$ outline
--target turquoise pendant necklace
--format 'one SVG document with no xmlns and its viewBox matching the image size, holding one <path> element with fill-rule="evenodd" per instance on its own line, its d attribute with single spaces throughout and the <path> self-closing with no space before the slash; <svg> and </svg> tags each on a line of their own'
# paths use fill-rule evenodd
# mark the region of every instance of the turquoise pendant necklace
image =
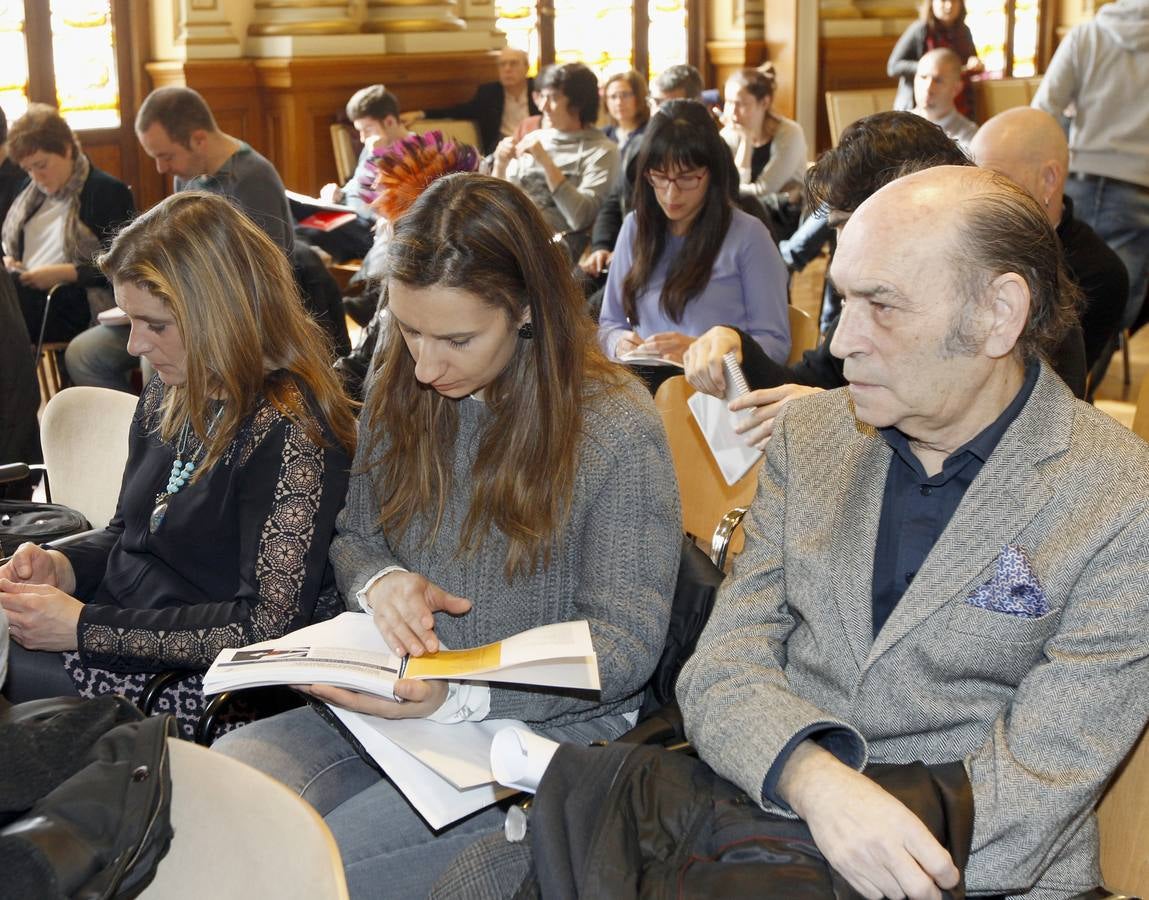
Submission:
<svg viewBox="0 0 1149 900">
<path fill-rule="evenodd" d="M 185 460 L 191 429 L 189 420 L 182 427 L 166 489 L 156 495 L 155 505 L 149 519 L 149 532 L 155 535 L 167 514 L 170 498 L 180 491 L 193 477 L 196 465 L 195 459 L 189 457 Z M 223 412 L 222 405 L 209 426 L 207 435 L 209 439 Z"/>
</svg>

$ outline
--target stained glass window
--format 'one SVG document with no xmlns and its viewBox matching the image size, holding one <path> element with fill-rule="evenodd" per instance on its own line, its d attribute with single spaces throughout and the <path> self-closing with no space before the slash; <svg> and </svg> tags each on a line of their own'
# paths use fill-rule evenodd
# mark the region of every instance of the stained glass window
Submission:
<svg viewBox="0 0 1149 900">
<path fill-rule="evenodd" d="M 111 12 L 109 0 L 51 0 L 51 22 L 57 101 L 58 108 L 73 128 L 82 129 L 118 127 L 120 123 L 118 83 Z"/>
<path fill-rule="evenodd" d="M 116 128 L 120 125 L 119 96 L 111 5 L 108 0 L 8 0 L 0 0 L 0 104 L 10 122 L 22 115 L 31 99 L 57 106 L 74 129 Z M 45 27 L 42 33 L 50 34 L 53 64 L 50 72 L 43 60 L 37 89 L 30 97 L 29 44 L 30 20 L 34 14 Z"/>
<path fill-rule="evenodd" d="M 538 22 L 537 9 L 533 0 L 509 0 L 509 2 L 495 2 L 496 27 L 506 34 L 508 46 L 525 51 L 530 61 L 530 70 L 532 74 L 538 73 L 540 54 L 538 35 Z"/>
<path fill-rule="evenodd" d="M 971 30 L 979 57 L 990 75 L 1013 77 L 1028 77 L 1036 74 L 1036 64 L 1040 0 L 965 0 L 967 15 L 966 21 Z M 1012 60 L 1007 57 L 1006 47 L 1010 6 L 1014 17 Z"/>
<path fill-rule="evenodd" d="M 27 93 L 29 76 L 28 69 L 28 59 L 24 31 L 25 20 L 23 2 L 0 2 L 0 104 L 10 124 L 25 111 L 28 102 Z"/>
<path fill-rule="evenodd" d="M 591 68 L 601 77 L 623 70 L 645 66 L 651 78 L 670 66 L 688 61 L 687 28 L 687 0 L 554 0 L 548 7 L 554 16 L 540 21 L 537 11 L 538 4 L 529 0 L 503 0 L 496 3 L 497 27 L 506 33 L 508 45 L 528 51 L 534 72 L 540 64 L 541 28 L 553 30 L 555 62 L 581 61 Z M 637 59 L 633 39 L 636 21 L 644 10 L 648 21 L 646 59 Z"/>
<path fill-rule="evenodd" d="M 648 0 L 650 25 L 649 34 L 649 76 L 653 78 L 671 66 L 688 62 L 687 25 L 687 12 L 685 0 Z"/>
<path fill-rule="evenodd" d="M 555 63 L 581 62 L 591 68 L 601 78 L 605 75 L 631 68 L 633 23 L 633 4 L 627 0 L 598 0 L 592 3 L 585 0 L 554 0 Z"/>
</svg>

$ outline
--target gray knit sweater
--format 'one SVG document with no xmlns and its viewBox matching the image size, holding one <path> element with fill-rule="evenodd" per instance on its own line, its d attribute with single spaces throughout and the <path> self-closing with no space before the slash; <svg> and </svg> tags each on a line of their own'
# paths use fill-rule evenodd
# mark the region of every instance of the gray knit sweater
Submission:
<svg viewBox="0 0 1149 900">
<path fill-rule="evenodd" d="M 362 455 L 357 456 L 345 505 L 330 552 L 340 590 L 349 598 L 385 566 L 399 565 L 472 602 L 472 609 L 462 617 L 436 614 L 436 632 L 447 647 L 462 648 L 485 644 L 535 626 L 577 619 L 588 619 L 600 670 L 602 693 L 596 700 L 492 685 L 491 718 L 513 717 L 545 728 L 638 709 L 641 691 L 658 658 L 665 639 L 680 552 L 681 519 L 675 477 L 663 428 L 649 395 L 638 384 L 591 399 L 584 415 L 584 432 L 568 525 L 553 545 L 550 565 L 508 582 L 505 575 L 507 540 L 501 533 L 490 534 L 474 556 L 457 555 L 462 526 L 470 501 L 469 479 L 483 428 L 492 416 L 482 402 L 469 398 L 458 401 L 459 428 L 454 450 L 453 488 L 436 542 L 419 544 L 430 520 L 417 516 L 401 538 L 389 540 L 377 527 L 378 507 Z M 365 433 L 359 442 L 362 449 L 373 443 Z"/>
</svg>

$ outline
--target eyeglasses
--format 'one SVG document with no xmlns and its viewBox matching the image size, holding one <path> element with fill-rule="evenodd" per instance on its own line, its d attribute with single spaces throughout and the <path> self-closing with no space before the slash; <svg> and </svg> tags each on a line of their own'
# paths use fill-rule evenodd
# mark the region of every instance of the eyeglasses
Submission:
<svg viewBox="0 0 1149 900">
<path fill-rule="evenodd" d="M 613 91 L 606 94 L 606 99 L 609 101 L 616 101 L 626 99 L 633 99 L 635 95 L 633 91 L 623 90 Z"/>
<path fill-rule="evenodd" d="M 646 179 L 656 191 L 664 191 L 672 184 L 680 191 L 691 191 L 697 188 L 709 173 L 705 170 L 699 172 L 687 173 L 672 177 L 660 172 L 649 170 L 644 173 Z"/>
</svg>

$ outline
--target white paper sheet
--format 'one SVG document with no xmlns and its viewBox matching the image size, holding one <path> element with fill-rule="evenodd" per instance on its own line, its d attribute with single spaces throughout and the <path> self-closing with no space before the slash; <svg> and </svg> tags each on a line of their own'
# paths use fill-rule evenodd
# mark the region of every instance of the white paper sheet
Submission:
<svg viewBox="0 0 1149 900">
<path fill-rule="evenodd" d="M 490 750 L 490 768 L 499 783 L 517 790 L 535 792 L 559 744 L 522 727 L 508 727 L 500 730 L 495 734 Z"/>
<path fill-rule="evenodd" d="M 377 725 L 384 720 L 333 707 L 334 712 L 362 745 L 373 757 L 431 827 L 437 830 L 514 793 L 513 789 L 489 783 L 461 790 L 387 737 Z M 462 723 L 439 727 L 454 729 L 461 725 L 482 723 Z"/>
</svg>

